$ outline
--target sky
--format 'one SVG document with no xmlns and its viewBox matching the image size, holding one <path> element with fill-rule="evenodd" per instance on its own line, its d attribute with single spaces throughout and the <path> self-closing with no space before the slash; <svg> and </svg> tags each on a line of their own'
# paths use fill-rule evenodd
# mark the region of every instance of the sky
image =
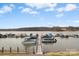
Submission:
<svg viewBox="0 0 79 59">
<path fill-rule="evenodd" d="M 0 3 L 0 29 L 5 28 L 13 28 L 28 27 L 46 27 L 61 26 L 79 26 L 79 3 Z"/>
</svg>

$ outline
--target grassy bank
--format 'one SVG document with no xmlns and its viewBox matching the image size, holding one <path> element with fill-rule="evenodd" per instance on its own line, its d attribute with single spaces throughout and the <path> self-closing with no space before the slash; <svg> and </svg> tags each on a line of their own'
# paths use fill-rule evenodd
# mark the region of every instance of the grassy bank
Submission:
<svg viewBox="0 0 79 59">
<path fill-rule="evenodd" d="M 0 56 L 26 56 L 33 55 L 33 53 L 31 52 L 12 52 L 6 51 L 8 52 L 2 52 L 4 53 L 0 52 Z"/>
<path fill-rule="evenodd" d="M 15 52 L 9 53 L 11 52 L 7 52 L 3 53 L 0 53 L 0 56 L 79 56 L 79 52 L 51 52 L 41 55 L 36 55 L 32 53 L 29 53 L 25 52 L 27 53 L 23 52 L 18 52 L 20 53 Z"/>
<path fill-rule="evenodd" d="M 49 53 L 45 54 L 48 56 L 79 56 L 79 52 L 51 52 Z"/>
</svg>

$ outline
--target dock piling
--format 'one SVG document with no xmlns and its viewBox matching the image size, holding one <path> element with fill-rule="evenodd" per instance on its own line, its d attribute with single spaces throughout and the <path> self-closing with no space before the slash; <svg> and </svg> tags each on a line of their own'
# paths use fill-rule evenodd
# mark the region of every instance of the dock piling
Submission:
<svg viewBox="0 0 79 59">
<path fill-rule="evenodd" d="M 4 47 L 2 47 L 2 53 L 4 53 Z"/>
<path fill-rule="evenodd" d="M 10 53 L 12 53 L 12 47 L 10 47 Z"/>
<path fill-rule="evenodd" d="M 19 53 L 19 47 L 17 47 L 17 53 Z"/>
</svg>

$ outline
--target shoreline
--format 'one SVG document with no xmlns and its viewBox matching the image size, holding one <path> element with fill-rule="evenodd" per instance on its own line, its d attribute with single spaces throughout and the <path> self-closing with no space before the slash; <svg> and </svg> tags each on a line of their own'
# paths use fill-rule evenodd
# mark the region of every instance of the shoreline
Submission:
<svg viewBox="0 0 79 59">
<path fill-rule="evenodd" d="M 65 52 L 50 52 L 43 54 L 41 54 L 41 56 L 79 56 L 79 51 L 77 52 L 78 51 L 71 52 L 67 52 L 63 51 Z M 10 52 L 6 53 L 0 53 L 0 56 L 40 56 L 40 55 L 32 54 L 34 53 L 30 53 L 18 52 L 20 53 L 15 52 L 9 53 Z"/>
</svg>

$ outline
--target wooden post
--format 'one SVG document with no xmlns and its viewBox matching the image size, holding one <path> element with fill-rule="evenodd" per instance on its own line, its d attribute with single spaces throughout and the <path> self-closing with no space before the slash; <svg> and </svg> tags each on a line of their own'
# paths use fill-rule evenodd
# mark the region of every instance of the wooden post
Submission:
<svg viewBox="0 0 79 59">
<path fill-rule="evenodd" d="M 17 53 L 19 53 L 19 47 L 17 47 Z"/>
<path fill-rule="evenodd" d="M 27 46 L 26 48 L 26 55 L 27 53 Z"/>
<path fill-rule="evenodd" d="M 27 49 L 27 53 L 29 54 L 29 46 Z"/>
<path fill-rule="evenodd" d="M 25 45 L 25 52 L 27 55 L 28 50 L 27 52 L 27 47 Z"/>
<path fill-rule="evenodd" d="M 4 47 L 2 47 L 2 53 L 4 53 Z"/>
<path fill-rule="evenodd" d="M 33 54 L 35 54 L 35 48 L 33 46 Z"/>
<path fill-rule="evenodd" d="M 10 46 L 10 53 L 12 53 L 12 48 Z"/>
</svg>

